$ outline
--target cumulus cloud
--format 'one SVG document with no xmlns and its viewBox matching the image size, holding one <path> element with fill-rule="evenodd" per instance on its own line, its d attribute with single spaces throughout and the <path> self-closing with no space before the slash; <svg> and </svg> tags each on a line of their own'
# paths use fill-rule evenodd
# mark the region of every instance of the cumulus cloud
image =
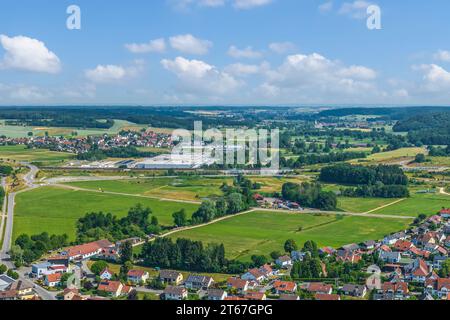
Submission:
<svg viewBox="0 0 450 320">
<path fill-rule="evenodd" d="M 60 60 L 55 53 L 47 49 L 46 45 L 41 41 L 31 38 L 23 36 L 9 37 L 5 35 L 0 35 L 0 43 L 5 51 L 6 52 L 0 64 L 1 68 L 7 68 L 23 70 L 34 72 L 37 72 L 55 74 L 59 72 L 61 68 Z"/>
<path fill-rule="evenodd" d="M 292 51 L 296 49 L 296 45 L 291 42 L 276 42 L 269 44 L 269 49 L 274 52 L 278 54 L 284 54 Z"/>
<path fill-rule="evenodd" d="M 169 40 L 170 44 L 172 48 L 179 51 L 183 53 L 197 55 L 204 55 L 208 53 L 213 44 L 211 41 L 199 39 L 190 34 L 186 34 L 184 35 L 180 35 L 172 37 Z"/>
<path fill-rule="evenodd" d="M 450 72 L 438 65 L 434 64 L 425 64 L 418 66 L 414 66 L 413 69 L 422 73 L 422 82 L 421 86 L 423 90 L 430 92 L 438 92 L 443 91 L 447 92 L 450 88 Z"/>
<path fill-rule="evenodd" d="M 270 69 L 270 65 L 266 62 L 264 62 L 259 65 L 251 64 L 244 64 L 240 63 L 232 64 L 224 68 L 224 71 L 234 76 L 240 77 L 244 77 L 252 75 L 262 74 Z"/>
<path fill-rule="evenodd" d="M 367 8 L 373 4 L 373 3 L 363 0 L 355 0 L 357 1 L 343 3 L 338 12 L 339 14 L 346 15 L 352 18 L 357 19 L 363 19 L 367 17 Z"/>
<path fill-rule="evenodd" d="M 322 96 L 337 98 L 350 98 L 355 99 L 363 95 L 376 94 L 377 89 L 374 81 L 376 78 L 376 72 L 368 67 L 362 66 L 346 66 L 339 62 L 331 60 L 317 53 L 313 53 L 308 55 L 301 54 L 291 55 L 286 58 L 282 65 L 277 68 L 267 72 L 267 80 L 265 83 L 266 88 L 272 87 L 271 92 L 278 92 L 288 97 L 305 99 L 303 101 L 313 101 L 320 100 Z"/>
<path fill-rule="evenodd" d="M 243 49 L 240 49 L 233 45 L 233 46 L 230 47 L 228 51 L 228 55 L 236 59 L 244 58 L 249 59 L 257 59 L 262 57 L 262 53 L 253 49 L 251 46 L 249 46 Z"/>
<path fill-rule="evenodd" d="M 450 62 L 450 51 L 442 50 L 441 50 L 434 54 L 434 59 L 439 61 L 446 62 Z"/>
<path fill-rule="evenodd" d="M 95 83 L 109 83 L 116 82 L 131 78 L 137 76 L 142 70 L 143 66 L 143 62 L 137 59 L 132 66 L 125 67 L 120 65 L 99 65 L 93 69 L 89 69 L 85 71 L 85 75 L 87 79 Z"/>
<path fill-rule="evenodd" d="M 200 60 L 190 60 L 182 57 L 178 57 L 174 60 L 164 59 L 161 62 L 162 66 L 167 70 L 175 74 L 180 81 L 180 85 L 179 89 L 184 92 L 195 95 L 200 94 L 205 94 L 209 96 L 225 95 L 233 92 L 242 85 L 242 83 L 226 72 L 220 70 L 216 67 Z"/>
<path fill-rule="evenodd" d="M 133 53 L 149 53 L 153 52 L 160 53 L 164 53 L 166 49 L 166 44 L 165 39 L 161 38 L 153 40 L 147 43 L 135 43 L 127 44 L 125 45 L 126 49 Z"/>
</svg>

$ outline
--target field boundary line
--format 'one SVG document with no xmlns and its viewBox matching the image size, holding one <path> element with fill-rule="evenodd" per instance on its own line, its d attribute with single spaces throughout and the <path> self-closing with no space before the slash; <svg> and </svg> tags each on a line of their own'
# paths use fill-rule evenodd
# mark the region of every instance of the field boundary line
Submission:
<svg viewBox="0 0 450 320">
<path fill-rule="evenodd" d="M 108 194 L 122 196 L 133 197 L 150 199 L 157 200 L 165 202 L 174 202 L 178 203 L 195 204 L 199 205 L 202 203 L 197 201 L 182 200 L 163 198 L 147 196 L 138 194 L 133 194 L 114 192 L 106 191 L 102 191 L 90 189 L 81 188 L 68 185 L 60 184 L 51 184 L 47 186 L 60 188 L 64 189 L 68 189 L 76 191 L 87 192 L 103 194 Z"/>
<path fill-rule="evenodd" d="M 379 207 L 366 212 L 363 214 L 368 214 L 378 211 L 387 207 L 392 206 L 398 203 L 405 201 L 408 198 L 402 198 L 404 199 L 400 199 L 393 202 Z"/>
</svg>

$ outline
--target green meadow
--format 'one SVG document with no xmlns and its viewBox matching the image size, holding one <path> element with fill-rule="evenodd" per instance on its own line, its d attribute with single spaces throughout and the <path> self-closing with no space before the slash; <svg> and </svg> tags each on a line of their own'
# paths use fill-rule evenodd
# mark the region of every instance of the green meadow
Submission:
<svg viewBox="0 0 450 320">
<path fill-rule="evenodd" d="M 349 243 L 366 241 L 371 239 L 376 240 L 381 238 L 388 234 L 407 228 L 411 221 L 403 219 L 389 219 L 365 217 L 348 216 L 301 214 L 292 214 L 276 212 L 253 212 L 248 214 L 235 217 L 206 226 L 173 234 L 170 238 L 186 238 L 202 241 L 206 243 L 221 243 L 225 245 L 227 257 L 231 259 L 249 260 L 252 255 L 257 254 L 269 255 L 273 251 L 283 251 L 284 242 L 288 239 L 295 239 L 300 246 L 307 240 L 315 240 L 319 246 L 331 246 L 336 248 Z"/>
<path fill-rule="evenodd" d="M 77 182 L 67 183 L 71 186 L 84 189 L 99 190 L 149 196 L 161 198 L 180 200 L 197 201 L 205 198 L 221 196 L 223 193 L 220 188 L 224 182 L 231 185 L 233 181 L 231 178 L 217 178 L 185 177 L 174 178 L 166 177 L 156 177 L 154 178 L 126 180 L 102 181 L 95 181 Z"/>
<path fill-rule="evenodd" d="M 437 213 L 444 207 L 449 208 L 450 206 L 450 196 L 445 195 L 433 194 L 412 194 L 410 198 L 391 206 L 382 209 L 372 213 L 377 214 L 396 215 L 405 216 L 411 216 L 415 217 L 421 214 L 426 214 L 428 217 Z"/>
<path fill-rule="evenodd" d="M 16 161 L 37 162 L 56 163 L 60 163 L 75 157 L 75 155 L 68 153 L 50 151 L 46 149 L 29 149 L 25 146 L 21 145 L 14 146 L 0 146 L 0 159 L 7 159 Z"/>
<path fill-rule="evenodd" d="M 196 210 L 198 206 L 194 204 L 183 203 L 153 199 L 141 198 L 130 196 L 122 196 L 90 192 L 76 191 L 52 187 L 44 187 L 19 194 L 16 197 L 16 201 L 13 236 L 15 238 L 19 235 L 25 233 L 32 235 L 44 232 L 51 234 L 68 234 L 71 240 L 75 239 L 76 225 L 77 220 L 82 217 L 87 213 L 96 212 L 112 213 L 118 217 L 122 217 L 126 215 L 129 209 L 139 203 L 152 209 L 153 213 L 158 219 L 161 225 L 165 226 L 169 226 L 173 225 L 173 221 L 172 214 L 184 208 L 190 217 Z"/>
</svg>

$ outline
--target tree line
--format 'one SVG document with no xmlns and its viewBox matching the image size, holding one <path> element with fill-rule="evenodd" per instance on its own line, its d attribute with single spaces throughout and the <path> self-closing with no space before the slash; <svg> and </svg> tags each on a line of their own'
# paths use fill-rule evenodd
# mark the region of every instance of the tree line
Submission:
<svg viewBox="0 0 450 320">
<path fill-rule="evenodd" d="M 322 186 L 318 183 L 310 183 L 306 182 L 299 184 L 289 182 L 284 184 L 282 188 L 282 195 L 285 200 L 291 201 L 299 203 L 303 207 L 313 208 L 330 211 L 336 210 L 338 202 L 336 194 L 332 192 L 327 192 L 322 190 Z"/>
</svg>

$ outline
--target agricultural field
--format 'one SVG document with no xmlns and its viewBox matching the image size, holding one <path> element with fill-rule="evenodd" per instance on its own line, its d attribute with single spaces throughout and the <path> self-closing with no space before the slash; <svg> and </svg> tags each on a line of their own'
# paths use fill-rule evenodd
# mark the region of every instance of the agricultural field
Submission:
<svg viewBox="0 0 450 320">
<path fill-rule="evenodd" d="M 409 216 L 416 217 L 420 214 L 426 214 L 428 217 L 437 213 L 444 207 L 450 207 L 450 196 L 446 195 L 434 194 L 416 194 L 412 193 L 410 198 L 404 200 L 396 204 L 374 212 L 372 213 L 377 214 L 383 214 L 390 215 Z"/>
<path fill-rule="evenodd" d="M 295 183 L 300 183 L 305 182 L 310 180 L 309 177 L 302 176 L 296 177 L 272 177 L 257 176 L 248 178 L 254 183 L 257 183 L 261 185 L 261 189 L 255 191 L 263 193 L 268 193 L 281 192 L 283 184 L 290 182 Z"/>
<path fill-rule="evenodd" d="M 50 151 L 45 149 L 29 149 L 25 146 L 21 145 L 17 145 L 15 146 L 0 146 L 0 159 L 7 159 L 15 161 L 36 162 L 41 162 L 49 163 L 58 164 L 65 162 L 66 160 L 73 159 L 75 155 L 68 153 Z"/>
<path fill-rule="evenodd" d="M 386 152 L 374 154 L 369 156 L 365 159 L 364 158 L 364 163 L 372 164 L 385 163 L 391 163 L 395 161 L 407 160 L 409 159 L 413 160 L 417 154 L 427 154 L 428 152 L 425 148 L 421 148 L 417 147 L 415 148 L 404 148 L 393 151 Z M 350 163 L 356 163 L 361 162 L 360 160 L 351 160 Z"/>
<path fill-rule="evenodd" d="M 52 187 L 45 187 L 21 193 L 16 196 L 16 201 L 13 236 L 14 240 L 19 234 L 26 233 L 31 235 L 40 233 L 45 231 L 51 234 L 62 234 L 67 233 L 72 241 L 75 239 L 76 223 L 79 218 L 90 212 L 98 212 L 111 213 L 119 217 L 126 216 L 129 209 L 139 203 L 146 207 L 150 207 L 162 226 L 172 226 L 173 223 L 172 214 L 184 208 L 189 217 L 199 207 L 195 204 L 175 202 L 129 196 L 122 196 L 90 192 L 78 191 Z"/>
<path fill-rule="evenodd" d="M 74 187 L 85 189 L 98 190 L 113 192 L 125 193 L 177 200 L 198 201 L 205 198 L 221 196 L 223 194 L 220 188 L 224 183 L 233 184 L 232 178 L 213 178 L 191 177 L 179 177 L 175 178 L 169 177 L 156 177 L 154 178 L 126 180 L 100 181 L 72 182 L 67 184 Z"/>
<path fill-rule="evenodd" d="M 379 239 L 390 233 L 407 228 L 411 221 L 403 219 L 388 219 L 367 217 L 302 214 L 292 214 L 276 212 L 253 212 L 225 220 L 203 227 L 174 234 L 171 238 L 186 238 L 203 241 L 205 243 L 221 243 L 225 245 L 227 257 L 231 259 L 250 260 L 251 256 L 255 254 L 269 255 L 272 251 L 282 251 L 284 243 L 287 239 L 295 239 L 300 246 L 307 240 L 315 240 L 319 246 L 331 246 L 336 248 L 346 244 L 374 239 Z"/>
<path fill-rule="evenodd" d="M 377 208 L 388 205 L 400 199 L 373 198 L 360 198 L 342 197 L 338 197 L 338 208 L 346 212 L 357 213 L 365 213 L 376 209 Z"/>
<path fill-rule="evenodd" d="M 109 129 L 98 129 L 94 128 L 90 129 L 69 128 L 49 127 L 14 126 L 6 125 L 5 124 L 4 120 L 0 120 L 0 135 L 4 135 L 11 138 L 16 138 L 27 137 L 29 132 L 32 132 L 34 136 L 44 136 L 46 132 L 51 136 L 71 136 L 75 132 L 81 137 L 91 135 L 116 134 L 123 130 L 140 130 L 147 127 L 142 125 L 138 125 L 124 120 L 115 120 L 115 124 Z M 169 129 L 154 129 L 155 132 L 168 133 Z"/>
</svg>

